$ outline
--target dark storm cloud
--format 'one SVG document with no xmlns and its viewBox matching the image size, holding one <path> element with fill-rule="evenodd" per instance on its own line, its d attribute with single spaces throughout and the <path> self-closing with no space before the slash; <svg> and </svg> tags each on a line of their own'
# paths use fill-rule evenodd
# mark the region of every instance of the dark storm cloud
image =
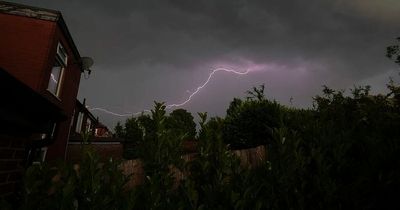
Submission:
<svg viewBox="0 0 400 210">
<path fill-rule="evenodd" d="M 206 94 L 198 96 L 198 103 L 191 105 L 203 110 L 222 114 L 228 99 L 242 93 L 243 89 L 266 82 L 275 98 L 285 100 L 291 96 L 298 97 L 298 105 L 303 105 L 319 92 L 321 85 L 328 84 L 338 88 L 345 88 L 359 81 L 384 75 L 396 67 L 384 57 L 386 47 L 396 36 L 400 36 L 400 1 L 392 0 L 292 0 L 288 1 L 278 0 L 168 0 L 100 1 L 88 0 L 56 1 L 52 0 L 34 1 L 22 1 L 18 2 L 62 11 L 64 17 L 78 47 L 82 55 L 89 55 L 94 57 L 96 73 L 91 80 L 85 81 L 81 87 L 81 97 L 89 97 L 93 104 L 114 108 L 120 106 L 128 107 L 128 110 L 146 108 L 153 99 L 167 100 L 182 100 L 182 94 L 204 81 L 211 67 L 221 65 L 245 68 L 249 63 L 275 67 L 273 71 L 266 71 L 247 78 L 241 86 L 218 86 L 228 93 L 219 95 L 226 101 L 207 100 Z M 205 101 L 212 101 L 210 109 L 205 105 Z"/>
<path fill-rule="evenodd" d="M 369 2 L 351 4 L 336 0 L 291 1 L 269 0 L 244 1 L 220 0 L 216 1 L 202 0 L 189 1 L 183 0 L 156 1 L 152 0 L 132 1 L 119 1 L 66 1 L 62 2 L 48 1 L 35 2 L 35 4 L 62 10 L 67 21 L 71 22 L 70 27 L 80 46 L 85 46 L 96 59 L 98 64 L 110 69 L 123 69 L 127 66 L 148 65 L 164 65 L 171 66 L 178 70 L 187 70 L 199 63 L 212 62 L 237 56 L 260 62 L 271 62 L 290 63 L 299 58 L 319 62 L 334 60 L 331 67 L 338 71 L 363 71 L 367 75 L 376 71 L 370 65 L 365 63 L 365 58 L 380 56 L 377 48 L 384 49 L 385 43 L 400 30 L 396 21 L 382 21 L 379 16 L 365 16 L 365 10 L 351 7 L 361 7 Z M 399 1 L 384 1 L 392 7 L 399 7 Z M 336 69 L 347 65 L 352 69 Z M 379 61 L 372 65 L 379 70 Z M 367 70 L 364 66 L 370 66 Z"/>
</svg>

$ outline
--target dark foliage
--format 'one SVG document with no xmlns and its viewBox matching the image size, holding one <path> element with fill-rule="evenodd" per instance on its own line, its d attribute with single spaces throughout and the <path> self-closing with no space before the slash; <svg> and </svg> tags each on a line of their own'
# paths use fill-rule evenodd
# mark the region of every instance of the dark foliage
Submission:
<svg viewBox="0 0 400 210">
<path fill-rule="evenodd" d="M 230 145 L 230 147 L 235 149 L 242 148 L 246 148 L 269 144 L 271 143 L 273 129 L 281 126 L 281 120 L 282 116 L 281 107 L 278 103 L 267 100 L 264 96 L 264 85 L 259 88 L 256 88 L 252 91 L 248 91 L 249 97 L 244 101 L 235 98 L 231 103 L 228 109 L 223 128 L 223 136 L 224 142 Z"/>
<path fill-rule="evenodd" d="M 63 163 L 56 167 L 49 167 L 45 165 L 33 165 L 26 172 L 21 202 L 10 205 L 1 200 L 2 209 L 18 206 L 22 209 L 398 209 L 398 198 L 400 191 L 400 87 L 390 80 L 388 87 L 389 93 L 385 95 L 370 95 L 370 87 L 355 87 L 347 97 L 343 92 L 324 87 L 322 95 L 314 97 L 314 108 L 308 110 L 289 108 L 264 98 L 264 86 L 253 89 L 246 100 L 234 99 L 228 108 L 226 118 L 212 118 L 207 120 L 207 113 L 200 113 L 200 130 L 198 134 L 198 153 L 193 161 L 185 163 L 181 157 L 181 144 L 188 134 L 192 135 L 192 126 L 180 127 L 176 122 L 188 122 L 193 119 L 181 110 L 172 124 L 166 113 L 164 103 L 156 103 L 150 115 L 144 115 L 127 120 L 124 126 L 118 124 L 115 130 L 117 135 L 137 144 L 133 154 L 126 150 L 126 156 L 139 157 L 142 161 L 146 179 L 143 184 L 132 189 L 125 189 L 124 186 L 129 177 L 123 175 L 117 162 L 111 160 L 101 164 L 97 155 L 85 146 L 82 151 L 84 158 L 78 167 Z M 261 144 L 267 144 L 267 159 L 260 167 L 250 170 L 240 167 L 238 158 L 229 151 L 230 148 L 252 147 Z M 182 180 L 177 180 L 175 176 L 176 171 L 186 174 Z"/>
<path fill-rule="evenodd" d="M 22 209 L 205 209 L 397 209 L 400 192 L 400 113 L 400 88 L 391 82 L 388 86 L 390 93 L 386 95 L 371 95 L 368 87 L 359 87 L 352 89 L 352 96 L 345 96 L 342 91 L 337 91 L 324 87 L 323 95 L 315 97 L 314 110 L 291 109 L 268 101 L 264 98 L 250 99 L 243 101 L 235 99 L 228 111 L 231 117 L 244 110 L 265 118 L 253 118 L 253 121 L 264 120 L 269 126 L 266 136 L 268 141 L 267 154 L 268 158 L 261 167 L 249 170 L 240 167 L 238 158 L 231 153 L 224 141 L 224 131 L 228 119 L 214 118 L 207 120 L 206 113 L 200 114 L 200 131 L 198 136 L 199 152 L 194 160 L 185 164 L 181 158 L 180 145 L 184 136 L 167 128 L 164 104 L 157 103 L 151 115 L 128 120 L 124 130 L 134 133 L 146 123 L 152 128 L 144 130 L 139 148 L 136 153 L 143 161 L 146 179 L 143 185 L 129 190 L 123 187 L 128 177 L 123 175 L 114 160 L 101 165 L 97 156 L 89 150 L 84 150 L 85 157 L 78 169 L 64 163 L 58 167 L 33 166 L 27 170 L 22 201 L 20 205 Z M 184 172 L 186 177 L 178 183 L 174 176 L 176 170 Z M 265 127 L 255 127 L 257 134 L 265 133 Z M 265 110 L 272 110 L 273 114 L 263 116 Z M 235 110 L 234 106 L 242 106 L 246 107 Z"/>
<path fill-rule="evenodd" d="M 177 109 L 173 111 L 172 111 L 166 119 L 166 129 L 170 129 L 179 134 L 185 136 L 185 139 L 192 140 L 194 140 L 196 135 L 196 125 L 194 121 L 194 119 L 190 112 L 189 112 L 184 109 Z"/>
<path fill-rule="evenodd" d="M 388 46 L 386 50 L 386 56 L 391 59 L 395 61 L 394 62 L 400 65 L 400 46 L 398 45 L 390 45 L 392 46 Z M 400 42 L 400 37 L 399 38 L 398 36 L 397 41 Z"/>
</svg>

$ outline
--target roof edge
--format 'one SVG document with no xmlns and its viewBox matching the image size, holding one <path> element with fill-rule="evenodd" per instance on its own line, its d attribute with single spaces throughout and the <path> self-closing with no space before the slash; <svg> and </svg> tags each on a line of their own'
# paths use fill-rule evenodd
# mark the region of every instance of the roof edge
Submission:
<svg viewBox="0 0 400 210">
<path fill-rule="evenodd" d="M 59 26 L 67 41 L 69 42 L 70 46 L 71 49 L 78 62 L 81 63 L 81 57 L 79 52 L 72 37 L 71 33 L 70 33 L 68 28 L 65 22 L 61 13 L 60 13 L 58 17 L 57 23 Z M 80 69 L 82 73 L 83 71 L 82 66 Z"/>
<path fill-rule="evenodd" d="M 71 34 L 60 11 L 49 9 L 43 8 L 27 5 L 2 1 L 0 0 L 0 12 L 5 14 L 21 16 L 43 20 L 48 21 L 56 22 L 68 42 L 73 53 L 79 63 L 81 63 L 81 57 L 79 52 L 74 42 Z M 83 72 L 82 68 L 79 69 Z"/>
<path fill-rule="evenodd" d="M 0 13 L 3 13 L 13 15 L 24 16 L 38 19 L 56 22 L 61 14 L 61 12 L 56 10 L 48 9 L 37 7 L 21 4 L 8 2 L 4 1 L 0 1 Z"/>
</svg>

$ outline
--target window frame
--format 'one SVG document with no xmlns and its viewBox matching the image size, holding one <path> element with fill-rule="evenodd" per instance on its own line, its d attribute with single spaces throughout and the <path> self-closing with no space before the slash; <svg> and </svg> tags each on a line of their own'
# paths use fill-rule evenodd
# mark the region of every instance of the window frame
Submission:
<svg viewBox="0 0 400 210">
<path fill-rule="evenodd" d="M 42 147 L 35 150 L 33 151 L 35 151 L 35 155 L 39 155 L 40 156 L 36 157 L 35 158 L 32 162 L 32 165 L 40 165 L 44 162 L 45 162 L 46 157 L 47 153 L 48 147 Z"/>
<path fill-rule="evenodd" d="M 76 124 L 75 128 L 75 132 L 77 133 L 81 133 L 82 131 L 83 121 L 84 117 L 84 113 L 82 112 L 78 112 Z"/>
<path fill-rule="evenodd" d="M 68 63 L 68 55 L 65 49 L 61 43 L 62 42 L 58 42 L 57 46 L 56 55 L 54 61 L 54 63 L 51 70 L 49 79 L 47 87 L 47 91 L 54 95 L 55 96 L 59 99 L 60 99 L 61 91 L 63 84 L 64 77 L 64 73 Z M 55 68 L 57 63 L 60 67 L 58 79 L 56 85 L 55 91 L 54 91 L 49 87 L 51 83 L 53 71 Z"/>
</svg>

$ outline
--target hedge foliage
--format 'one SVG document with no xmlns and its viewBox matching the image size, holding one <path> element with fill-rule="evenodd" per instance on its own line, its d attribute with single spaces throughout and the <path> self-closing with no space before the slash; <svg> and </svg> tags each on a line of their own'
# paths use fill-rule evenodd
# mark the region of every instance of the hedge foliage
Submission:
<svg viewBox="0 0 400 210">
<path fill-rule="evenodd" d="M 216 118 L 207 119 L 207 113 L 200 113 L 200 129 L 197 135 L 199 153 L 193 161 L 185 163 L 181 158 L 181 144 L 185 136 L 168 128 L 164 103 L 157 103 L 152 113 L 140 119 L 152 126 L 151 132 L 143 127 L 133 127 L 142 137 L 136 155 L 142 159 L 146 178 L 144 184 L 128 190 L 125 185 L 129 177 L 123 175 L 119 167 L 119 163 L 112 160 L 101 164 L 97 155 L 88 148 L 83 148 L 84 157 L 79 167 L 64 163 L 51 167 L 45 165 L 34 165 L 27 170 L 20 201 L 14 204 L 13 208 L 26 209 L 397 209 L 400 190 L 400 87 L 390 82 L 387 95 L 371 95 L 368 87 L 356 87 L 348 97 L 341 91 L 337 91 L 324 87 L 322 96 L 315 96 L 313 109 L 305 110 L 286 107 L 265 98 L 262 87 L 253 89 L 254 97 L 244 100 L 235 99 L 231 104 L 226 118 Z M 240 161 L 229 150 L 232 145 L 242 145 L 251 140 L 255 140 L 247 145 L 267 144 L 267 160 L 258 168 L 250 170 L 240 167 Z M 177 184 L 171 166 L 186 174 L 185 178 Z M 231 135 L 232 143 L 226 140 L 227 135 Z"/>
</svg>

